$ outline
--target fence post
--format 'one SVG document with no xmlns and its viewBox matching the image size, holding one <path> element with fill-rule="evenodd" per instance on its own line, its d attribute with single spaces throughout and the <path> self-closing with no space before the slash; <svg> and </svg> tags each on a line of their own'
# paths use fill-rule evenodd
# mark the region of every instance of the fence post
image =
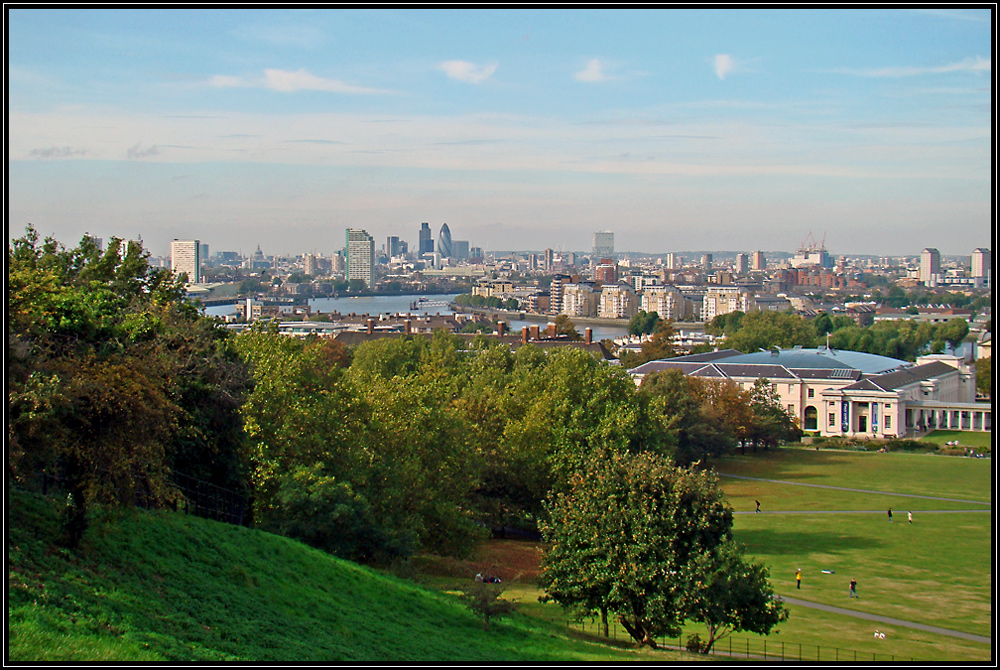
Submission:
<svg viewBox="0 0 1000 670">
<path fill-rule="evenodd" d="M 783 662 L 784 658 L 784 643 L 782 640 L 781 647 L 781 659 Z"/>
<path fill-rule="evenodd" d="M 763 642 L 763 654 L 765 661 L 767 657 L 766 642 L 766 638 Z"/>
<path fill-rule="evenodd" d="M 746 638 L 746 657 L 749 658 L 749 638 Z"/>
</svg>

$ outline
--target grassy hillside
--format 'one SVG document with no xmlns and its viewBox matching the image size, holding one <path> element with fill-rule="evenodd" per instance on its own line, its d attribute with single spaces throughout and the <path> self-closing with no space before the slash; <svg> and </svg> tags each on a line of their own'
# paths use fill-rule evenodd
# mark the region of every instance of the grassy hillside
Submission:
<svg viewBox="0 0 1000 670">
<path fill-rule="evenodd" d="M 77 554 L 56 547 L 59 507 L 56 501 L 8 491 L 9 661 L 435 661 L 547 661 L 570 662 L 670 657 L 668 653 L 614 649 L 567 637 L 566 629 L 519 613 L 492 626 L 490 633 L 455 596 L 425 590 L 411 583 L 341 560 L 282 537 L 169 512 L 137 512 L 95 520 Z"/>
</svg>

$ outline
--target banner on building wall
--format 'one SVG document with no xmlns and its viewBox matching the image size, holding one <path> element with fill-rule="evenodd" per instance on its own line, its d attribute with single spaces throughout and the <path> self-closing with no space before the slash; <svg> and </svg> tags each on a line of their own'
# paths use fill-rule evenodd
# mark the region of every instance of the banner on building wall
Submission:
<svg viewBox="0 0 1000 670">
<path fill-rule="evenodd" d="M 873 402 L 871 405 L 871 413 L 872 429 L 873 433 L 878 433 L 878 403 Z"/>
<path fill-rule="evenodd" d="M 846 400 L 842 402 L 842 432 L 845 433 L 849 432 L 850 428 L 850 402 Z"/>
</svg>

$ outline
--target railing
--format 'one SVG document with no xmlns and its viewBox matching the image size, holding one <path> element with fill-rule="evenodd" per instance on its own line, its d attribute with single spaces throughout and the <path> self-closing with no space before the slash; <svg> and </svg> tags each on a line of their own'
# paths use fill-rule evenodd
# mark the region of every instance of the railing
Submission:
<svg viewBox="0 0 1000 670">
<path fill-rule="evenodd" d="M 916 662 L 914 658 L 907 656 L 901 656 L 833 647 L 781 641 L 770 641 L 766 639 L 738 638 L 727 636 L 713 645 L 708 655 L 759 660 L 769 660 L 815 662 L 827 663 L 832 662 Z M 578 620 L 567 620 L 566 624 L 568 628 L 604 638 L 600 621 L 591 618 Z M 630 641 L 630 635 L 609 617 L 608 639 Z M 658 641 L 662 648 L 681 650 L 687 650 L 683 636 L 674 639 L 665 639 Z"/>
</svg>

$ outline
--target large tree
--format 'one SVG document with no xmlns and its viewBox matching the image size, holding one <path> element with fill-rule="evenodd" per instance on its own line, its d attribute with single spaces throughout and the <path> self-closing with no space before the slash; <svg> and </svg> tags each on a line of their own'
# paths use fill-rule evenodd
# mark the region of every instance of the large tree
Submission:
<svg viewBox="0 0 1000 670">
<path fill-rule="evenodd" d="M 777 624 L 788 619 L 788 611 L 780 601 L 775 600 L 773 588 L 768 579 L 768 569 L 762 564 L 747 560 L 730 537 L 713 550 L 694 557 L 685 574 L 685 587 L 681 600 L 681 607 L 687 619 L 705 624 L 709 637 L 700 650 L 707 655 L 715 643 L 735 632 L 750 632 L 766 636 Z"/>
<path fill-rule="evenodd" d="M 655 637 L 677 634 L 684 619 L 683 602 L 685 579 L 697 555 L 712 551 L 731 534 L 732 512 L 711 474 L 672 466 L 668 460 L 651 454 L 598 453 L 589 458 L 585 468 L 572 477 L 570 491 L 552 496 L 547 501 L 548 518 L 542 523 L 543 536 L 552 546 L 544 558 L 540 580 L 547 596 L 569 609 L 612 613 L 639 645 L 656 646 Z"/>
</svg>

